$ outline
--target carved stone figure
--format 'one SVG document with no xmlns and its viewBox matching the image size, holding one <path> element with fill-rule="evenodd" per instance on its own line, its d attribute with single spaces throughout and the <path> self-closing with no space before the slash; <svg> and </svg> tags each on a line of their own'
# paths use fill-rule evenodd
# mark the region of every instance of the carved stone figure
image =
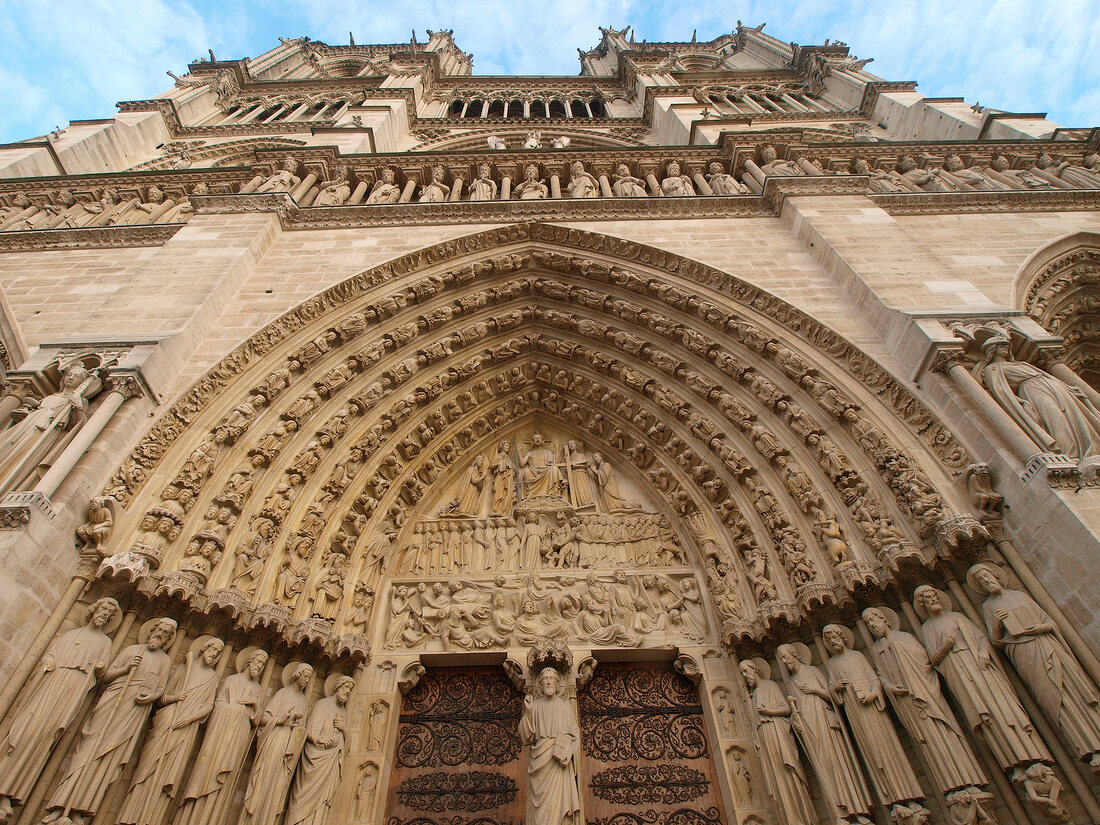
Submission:
<svg viewBox="0 0 1100 825">
<path fill-rule="evenodd" d="M 923 799 L 924 794 L 910 766 L 886 708 L 885 697 L 877 675 L 863 654 L 853 649 L 853 637 L 850 629 L 834 624 L 824 626 L 822 637 L 830 656 L 825 664 L 830 689 L 838 706 L 842 707 L 878 798 L 893 808 L 904 802 L 911 813 L 918 805 L 913 801 Z"/>
<path fill-rule="evenodd" d="M 583 508 L 592 506 L 595 502 L 590 471 L 589 460 L 583 451 L 582 445 L 576 441 L 568 441 L 566 455 L 566 472 L 569 491 L 569 499 L 574 508 Z"/>
<path fill-rule="evenodd" d="M 789 699 L 792 710 L 792 725 L 801 740 L 820 783 L 831 815 L 838 821 L 856 822 L 869 825 L 870 797 L 862 775 L 854 759 L 855 752 L 835 709 L 826 680 L 820 669 L 810 663 L 809 651 L 803 644 L 781 644 L 775 654 L 791 673 Z"/>
<path fill-rule="evenodd" d="M 975 463 L 967 466 L 964 471 L 966 480 L 968 496 L 971 504 L 982 514 L 997 514 L 1005 498 L 993 489 L 989 465 L 984 463 Z"/>
<path fill-rule="evenodd" d="M 248 647 L 239 652 L 236 658 L 236 672 L 225 679 L 218 691 L 199 751 L 194 761 L 178 815 L 179 825 L 218 825 L 222 823 L 251 743 L 263 696 L 259 681 L 268 660 L 268 654 L 260 648 Z"/>
<path fill-rule="evenodd" d="M 83 727 L 80 740 L 59 785 L 47 804 L 46 823 L 52 823 L 68 815 L 75 825 L 83 825 L 95 815 L 108 789 L 128 763 L 154 703 L 164 694 L 171 658 L 162 650 L 170 643 L 176 632 L 176 621 L 165 618 L 155 618 L 142 625 L 138 643 L 124 648 L 104 674 L 103 681 L 106 685 Z"/>
<path fill-rule="evenodd" d="M 1006 770 L 1036 762 L 1050 762 L 1052 757 L 1038 736 L 1006 677 L 993 657 L 988 639 L 966 616 L 945 607 L 947 595 L 929 585 L 922 585 L 915 590 L 913 598 L 914 607 L 923 620 L 922 629 L 930 661 L 943 676 L 950 691 L 957 701 L 970 728 L 981 731 L 999 765 Z"/>
<path fill-rule="evenodd" d="M 613 177 L 612 190 L 615 197 L 648 197 L 645 181 L 631 175 L 629 167 L 621 162 L 617 167 Z"/>
<path fill-rule="evenodd" d="M 528 133 L 528 134 L 523 147 L 525 149 L 537 149 L 542 148 L 541 141 L 541 132 L 537 131 L 533 131 Z"/>
<path fill-rule="evenodd" d="M 62 375 L 59 390 L 44 397 L 34 410 L 0 434 L 0 488 L 10 489 L 25 478 L 63 437 L 65 432 L 78 426 L 83 422 L 87 408 L 87 401 L 83 395 L 90 377 L 88 370 L 78 363 L 67 368 Z"/>
<path fill-rule="evenodd" d="M 694 196 L 696 192 L 689 176 L 681 174 L 680 165 L 674 161 L 668 164 L 665 177 L 661 182 L 661 190 L 664 196 Z"/>
<path fill-rule="evenodd" d="M 310 711 L 305 727 L 305 745 L 295 777 L 285 820 L 286 825 L 328 825 L 334 797 L 339 787 L 346 740 L 349 731 L 346 706 L 356 682 L 350 677 L 335 675 L 329 677 L 325 698 L 320 700 Z"/>
<path fill-rule="evenodd" d="M 532 436 L 530 449 L 519 460 L 519 479 L 524 499 L 542 496 L 561 496 L 564 491 L 563 479 L 556 463 L 556 457 L 554 449 L 547 445 L 543 436 L 537 432 Z"/>
<path fill-rule="evenodd" d="M 395 182 L 395 170 L 389 166 L 382 170 L 381 179 L 375 182 L 367 199 L 367 204 L 390 204 L 397 203 L 401 194 L 401 189 Z"/>
<path fill-rule="evenodd" d="M 336 206 L 345 204 L 350 197 L 351 189 L 348 180 L 348 169 L 344 166 L 339 166 L 335 169 L 333 179 L 323 183 L 319 193 L 311 206 Z"/>
<path fill-rule="evenodd" d="M 490 514 L 495 515 L 506 515 L 510 516 L 515 504 L 515 468 L 512 458 L 512 443 L 503 439 L 499 443 L 490 468 L 492 488 L 492 500 Z"/>
<path fill-rule="evenodd" d="M 986 596 L 981 608 L 988 633 L 994 644 L 1001 647 L 1042 708 L 1073 745 L 1080 759 L 1090 763 L 1094 769 L 1100 769 L 1100 698 L 1095 687 L 1062 638 L 1053 621 L 1029 595 L 1022 591 L 1006 588 L 1002 571 L 990 564 L 980 563 L 972 566 L 967 573 L 967 581 L 974 590 Z"/>
<path fill-rule="evenodd" d="M 728 195 L 751 194 L 751 189 L 737 181 L 733 175 L 726 173 L 721 162 L 714 161 L 709 164 L 709 172 L 706 179 L 715 195 Z"/>
<path fill-rule="evenodd" d="M 263 517 L 258 517 L 253 521 L 251 528 L 235 551 L 234 570 L 231 585 L 247 595 L 254 594 L 260 574 L 271 551 L 271 545 L 275 531 L 275 526 L 273 520 Z"/>
<path fill-rule="evenodd" d="M 525 167 L 525 179 L 513 189 L 513 194 L 520 199 L 544 199 L 548 197 L 549 190 L 544 180 L 540 179 L 538 167 L 532 163 Z"/>
<path fill-rule="evenodd" d="M 450 187 L 443 182 L 445 171 L 441 165 L 436 165 L 432 167 L 432 175 L 431 180 L 420 188 L 419 202 L 441 202 L 446 201 L 450 191 Z"/>
<path fill-rule="evenodd" d="M 572 198 L 595 198 L 599 196 L 599 183 L 593 175 L 585 171 L 583 164 L 579 161 L 575 161 L 570 166 L 570 181 L 567 188 Z"/>
<path fill-rule="evenodd" d="M 216 637 L 202 635 L 192 643 L 185 662 L 176 667 L 161 700 L 132 779 L 132 785 L 116 820 L 123 825 L 162 825 L 173 799 L 178 792 L 202 723 L 207 719 L 213 709 L 218 679 L 213 667 L 222 654 L 224 643 Z"/>
<path fill-rule="evenodd" d="M 474 201 L 496 200 L 498 191 L 498 186 L 490 177 L 490 168 L 488 164 L 483 163 L 478 166 L 478 177 L 471 182 L 469 186 L 469 200 Z"/>
<path fill-rule="evenodd" d="M 782 812 L 784 821 L 793 825 L 816 825 L 817 819 L 810 797 L 808 786 L 791 729 L 792 708 L 778 684 L 770 679 L 770 667 L 762 658 L 741 661 L 740 669 L 750 692 L 752 719 L 756 732 L 754 739 L 758 751 L 770 794 Z"/>
<path fill-rule="evenodd" d="M 581 825 L 577 761 L 580 736 L 579 726 L 570 702 L 562 694 L 562 681 L 559 672 L 550 666 L 540 671 L 532 691 L 525 697 L 524 708 L 519 727 L 520 740 L 528 747 L 527 805 L 526 824 L 531 825 Z"/>
<path fill-rule="evenodd" d="M 492 485 L 489 479 L 489 466 L 485 457 L 479 455 L 474 460 L 466 474 L 459 496 L 457 511 L 463 514 L 477 517 L 485 515 L 491 503 L 489 499 L 492 492 Z"/>
<path fill-rule="evenodd" d="M 109 538 L 113 529 L 115 517 L 115 500 L 108 496 L 95 496 L 89 502 L 87 511 L 88 521 L 76 528 L 76 535 L 83 545 L 79 551 L 83 553 L 93 553 L 98 556 L 106 556 L 104 545 Z"/>
<path fill-rule="evenodd" d="M 113 631 L 121 620 L 119 605 L 113 598 L 106 597 L 94 602 L 86 611 L 83 625 L 59 636 L 50 647 L 23 691 L 24 700 L 16 709 L 11 728 L 0 746 L 0 822 L 6 822 L 12 815 L 12 806 L 25 803 L 59 738 L 74 720 L 88 692 L 106 669 L 111 652 L 111 641 L 107 633 Z"/>
<path fill-rule="evenodd" d="M 286 155 L 283 161 L 281 169 L 265 179 L 255 191 L 259 193 L 291 192 L 302 180 L 295 174 L 299 166 L 298 162 L 292 155 Z"/>
<path fill-rule="evenodd" d="M 304 723 L 308 706 L 307 692 L 314 671 L 310 665 L 292 661 L 283 670 L 284 686 L 272 698 L 263 713 L 256 737 L 257 749 L 244 799 L 240 825 L 273 825 L 283 810 L 296 766 L 305 742 L 306 734 Z"/>
<path fill-rule="evenodd" d="M 985 786 L 988 782 L 941 691 L 938 677 L 923 645 L 911 634 L 899 630 L 898 616 L 887 607 L 872 607 L 864 610 L 862 616 L 875 639 L 871 652 L 882 686 L 902 724 L 926 757 L 925 763 L 938 789 L 945 794 L 967 787 Z"/>
<path fill-rule="evenodd" d="M 631 510 L 638 509 L 638 502 L 625 498 L 620 494 L 613 469 L 600 453 L 594 453 L 589 464 L 589 469 L 596 484 L 600 502 L 605 512 L 620 510 Z"/>
<path fill-rule="evenodd" d="M 1006 337 L 994 335 L 981 345 L 987 355 L 974 370 L 981 375 L 982 382 L 990 393 L 1005 410 L 1044 451 L 1062 453 L 1090 467 L 1100 465 L 1100 413 L 1079 388 L 1070 385 L 1030 364 L 1012 360 L 1010 341 Z"/>
<path fill-rule="evenodd" d="M 768 176 L 803 176 L 807 174 L 793 162 L 778 159 L 778 153 L 774 145 L 767 144 L 760 151 L 760 169 Z"/>
</svg>

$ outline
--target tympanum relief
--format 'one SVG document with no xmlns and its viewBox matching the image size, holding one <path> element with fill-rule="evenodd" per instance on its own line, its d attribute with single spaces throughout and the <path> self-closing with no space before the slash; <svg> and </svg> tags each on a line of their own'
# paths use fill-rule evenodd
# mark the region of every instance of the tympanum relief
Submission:
<svg viewBox="0 0 1100 825">
<path fill-rule="evenodd" d="M 536 639 L 589 640 L 600 644 L 633 646 L 662 639 L 703 640 L 708 632 L 700 587 L 669 517 L 648 504 L 642 504 L 636 487 L 597 451 L 589 455 L 583 442 L 542 426 L 518 431 L 452 471 L 453 482 L 435 494 L 440 503 L 432 517 L 417 519 L 400 533 L 392 529 L 369 546 L 359 579 L 373 589 L 380 585 L 383 571 L 392 577 L 385 645 L 392 648 L 473 649 L 531 645 Z"/>
</svg>

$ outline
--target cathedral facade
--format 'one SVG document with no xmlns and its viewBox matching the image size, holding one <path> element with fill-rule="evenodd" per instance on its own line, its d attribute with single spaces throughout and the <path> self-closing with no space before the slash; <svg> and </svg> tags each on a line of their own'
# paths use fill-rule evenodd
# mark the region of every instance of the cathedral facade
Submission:
<svg viewBox="0 0 1100 825">
<path fill-rule="evenodd" d="M 199 59 L 157 99 L 119 103 L 119 114 L 0 148 L 0 720 L 0 823 L 83 825 L 822 825 L 1100 822 L 1100 569 L 1100 134 L 916 92 L 916 83 L 878 79 L 841 43 L 799 47 L 742 25 L 713 41 L 640 43 L 629 30 L 603 29 L 576 77 L 480 77 L 447 30 L 404 44 L 335 46 L 299 37 L 250 60 Z"/>
</svg>

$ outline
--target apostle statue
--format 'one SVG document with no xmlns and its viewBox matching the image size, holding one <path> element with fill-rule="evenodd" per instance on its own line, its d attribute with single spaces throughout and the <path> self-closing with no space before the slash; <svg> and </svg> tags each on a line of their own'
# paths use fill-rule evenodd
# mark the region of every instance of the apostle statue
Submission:
<svg viewBox="0 0 1100 825">
<path fill-rule="evenodd" d="M 563 481 L 556 460 L 555 452 L 545 441 L 541 434 L 536 433 L 532 436 L 530 450 L 521 457 L 519 464 L 519 476 L 523 493 L 525 498 L 533 498 L 539 496 L 561 496 L 563 492 Z"/>
<path fill-rule="evenodd" d="M 869 792 L 854 757 L 855 752 L 834 706 L 826 680 L 820 669 L 810 663 L 810 652 L 803 643 L 781 644 L 775 654 L 790 672 L 789 699 L 792 709 L 792 724 L 804 747 L 820 783 L 830 814 L 835 822 L 845 821 L 862 825 L 870 825 L 869 815 L 871 808 Z"/>
<path fill-rule="evenodd" d="M 570 181 L 567 187 L 571 197 L 576 198 L 595 198 L 599 196 L 599 183 L 592 174 L 585 171 L 583 164 L 579 161 L 574 161 L 570 167 Z"/>
<path fill-rule="evenodd" d="M 664 196 L 694 196 L 696 192 L 689 176 L 681 174 L 681 168 L 678 162 L 673 161 L 668 164 L 665 177 L 661 183 L 661 190 Z"/>
<path fill-rule="evenodd" d="M 346 675 L 332 674 L 326 682 L 325 695 L 310 711 L 305 728 L 305 745 L 295 777 L 284 825 L 329 825 L 332 801 L 339 788 L 347 735 L 349 730 L 346 707 L 356 682 Z"/>
<path fill-rule="evenodd" d="M 887 607 L 877 606 L 864 609 L 862 616 L 875 640 L 871 652 L 882 686 L 902 724 L 922 752 L 931 778 L 941 792 L 947 794 L 963 788 L 975 788 L 986 785 L 988 781 L 941 691 L 938 676 L 923 645 L 911 634 L 900 630 L 897 614 Z"/>
<path fill-rule="evenodd" d="M 615 197 L 647 197 L 646 183 L 642 179 L 632 176 L 629 167 L 621 162 L 617 167 L 613 177 L 612 191 Z"/>
<path fill-rule="evenodd" d="M 892 819 L 898 819 L 897 808 L 903 804 L 911 814 L 916 807 L 928 813 L 916 800 L 924 799 L 924 793 L 907 759 L 886 707 L 885 698 L 877 675 L 863 654 L 853 649 L 854 638 L 850 629 L 836 624 L 830 624 L 823 627 L 822 638 L 830 657 L 825 663 L 831 693 L 847 718 L 878 798 L 892 809 Z"/>
<path fill-rule="evenodd" d="M 525 179 L 515 187 L 512 194 L 520 199 L 546 199 L 550 191 L 544 181 L 538 177 L 539 173 L 538 166 L 530 164 L 525 167 Z"/>
<path fill-rule="evenodd" d="M 298 169 L 299 164 L 293 156 L 288 155 L 284 157 L 281 169 L 264 180 L 255 191 L 259 193 L 291 192 L 302 181 L 295 173 Z"/>
<path fill-rule="evenodd" d="M 25 700 L 16 710 L 10 730 L 0 746 L 0 822 L 7 822 L 12 816 L 13 806 L 25 803 L 58 740 L 75 718 L 88 692 L 106 668 L 110 657 L 111 641 L 107 633 L 116 629 L 121 620 L 120 605 L 112 598 L 101 598 L 87 608 L 83 625 L 59 636 L 51 646 L 24 690 Z"/>
<path fill-rule="evenodd" d="M 961 613 L 948 609 L 948 595 L 929 585 L 922 585 L 915 590 L 913 600 L 914 608 L 923 620 L 922 628 L 925 646 L 932 664 L 943 676 L 949 689 L 959 704 L 971 729 L 981 731 L 999 765 L 1006 770 L 1039 762 L 1050 762 L 1052 757 L 1034 729 L 1005 675 L 993 656 L 988 639 L 974 623 Z"/>
<path fill-rule="evenodd" d="M 619 491 L 613 468 L 599 452 L 593 454 L 589 464 L 589 469 L 595 481 L 605 513 L 620 510 L 638 509 L 637 503 L 632 500 L 624 498 Z"/>
<path fill-rule="evenodd" d="M 478 165 L 478 177 L 470 183 L 469 190 L 469 200 L 475 201 L 496 200 L 498 189 L 497 183 L 490 178 L 490 167 L 486 162 Z"/>
<path fill-rule="evenodd" d="M 401 189 L 395 182 L 395 170 L 391 167 L 387 167 L 382 170 L 382 177 L 374 183 L 367 199 L 367 204 L 393 204 L 398 202 L 401 194 Z"/>
<path fill-rule="evenodd" d="M 36 408 L 19 421 L 0 434 L 0 491 L 11 489 L 25 478 L 46 457 L 67 431 L 80 425 L 85 417 L 87 402 L 83 394 L 87 389 L 91 374 L 83 365 L 76 363 L 67 368 L 62 375 L 59 390 L 43 398 Z"/>
<path fill-rule="evenodd" d="M 171 659 L 163 650 L 175 637 L 176 621 L 166 618 L 154 618 L 145 623 L 139 631 L 138 642 L 123 649 L 104 673 L 103 681 L 106 685 L 82 730 L 79 742 L 58 787 L 46 806 L 47 813 L 43 823 L 51 823 L 68 816 L 75 825 L 83 825 L 94 817 L 108 789 L 129 761 L 154 704 L 164 694 Z"/>
<path fill-rule="evenodd" d="M 520 739 L 528 748 L 527 825 L 581 825 L 577 756 L 579 744 L 579 726 L 570 702 L 562 693 L 562 678 L 554 667 L 545 667 L 540 671 L 532 691 L 526 696 L 519 728 Z"/>
<path fill-rule="evenodd" d="M 253 737 L 254 727 L 259 716 L 263 693 L 259 682 L 269 655 L 259 647 L 248 647 L 239 652 L 236 659 L 236 673 L 225 679 L 218 692 L 183 798 L 178 819 L 179 825 L 221 825 Z"/>
<path fill-rule="evenodd" d="M 313 666 L 293 660 L 283 668 L 283 687 L 274 695 L 263 713 L 257 735 L 257 749 L 244 799 L 240 825 L 273 825 L 283 811 L 295 769 L 306 738 L 304 723 L 308 707 L 307 693 L 313 674 Z"/>
<path fill-rule="evenodd" d="M 708 167 L 709 172 L 706 177 L 707 181 L 715 195 L 723 196 L 745 194 L 751 194 L 751 190 L 746 186 L 738 182 L 734 176 L 726 172 L 721 162 L 713 160 Z"/>
<path fill-rule="evenodd" d="M 177 666 L 161 699 L 132 780 L 132 785 L 116 821 L 122 825 L 162 825 L 172 801 L 177 794 L 202 724 L 213 710 L 218 678 L 213 668 L 225 648 L 222 640 L 212 636 L 200 636 L 192 643 L 185 662 Z"/>
<path fill-rule="evenodd" d="M 975 591 L 986 596 L 982 606 L 983 618 L 993 643 L 1002 648 L 1040 705 L 1073 746 L 1081 760 L 1089 762 L 1094 769 L 1100 769 L 1100 700 L 1095 687 L 1065 643 L 1052 620 L 1027 593 L 1005 587 L 1002 570 L 989 564 L 979 563 L 969 569 L 966 580 Z"/>
<path fill-rule="evenodd" d="M 1080 461 L 1083 466 L 1100 466 L 1100 413 L 1079 388 L 1070 385 L 1032 365 L 1012 360 L 1010 340 L 1005 335 L 993 335 L 981 345 L 987 356 L 974 368 L 987 390 L 1031 439 L 1045 451 L 1060 453 Z"/>
<path fill-rule="evenodd" d="M 348 169 L 344 166 L 338 166 L 334 171 L 334 175 L 332 179 L 322 183 L 319 193 L 311 206 L 336 206 L 346 204 L 351 194 L 351 190 L 348 180 Z"/>
<path fill-rule="evenodd" d="M 442 202 L 447 200 L 450 192 L 450 187 L 443 182 L 445 171 L 442 165 L 436 165 L 432 167 L 431 180 L 420 188 L 419 202 Z"/>
<path fill-rule="evenodd" d="M 810 799 L 808 785 L 799 757 L 790 722 L 792 709 L 779 685 L 770 679 L 770 668 L 765 660 L 756 658 L 740 662 L 740 670 L 751 693 L 750 702 L 756 733 L 755 739 L 770 794 L 782 813 L 784 821 L 790 825 L 817 825 L 818 819 Z"/>
</svg>

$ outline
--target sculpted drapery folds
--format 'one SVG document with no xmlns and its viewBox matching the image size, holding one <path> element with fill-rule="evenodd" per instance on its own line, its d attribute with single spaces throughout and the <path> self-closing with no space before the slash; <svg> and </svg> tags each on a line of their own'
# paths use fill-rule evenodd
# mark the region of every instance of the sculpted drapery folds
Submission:
<svg viewBox="0 0 1100 825">
<path fill-rule="evenodd" d="M 755 739 L 770 794 L 790 825 L 816 825 L 817 817 L 810 799 L 808 786 L 791 728 L 792 707 L 780 686 L 770 679 L 770 668 L 763 658 L 741 661 L 740 669 L 750 691 L 750 701 L 756 733 Z"/>
<path fill-rule="evenodd" d="M 520 739 L 528 748 L 527 824 L 532 825 L 581 825 L 577 763 L 580 735 L 579 726 L 571 704 L 561 693 L 562 683 L 560 674 L 551 666 L 540 671 L 533 690 L 525 699 L 519 730 Z"/>
<path fill-rule="evenodd" d="M 305 745 L 295 777 L 285 820 L 286 825 L 328 825 L 331 821 L 331 804 L 339 787 L 348 729 L 346 706 L 355 685 L 354 680 L 347 676 L 333 675 L 329 680 L 325 696 L 311 710 L 305 725 Z"/>
<path fill-rule="evenodd" d="M 44 397 L 38 405 L 22 419 L 0 434 L 0 490 L 10 490 L 27 476 L 61 439 L 66 431 L 80 425 L 84 419 L 88 403 L 84 396 L 91 373 L 79 363 L 66 368 L 61 378 L 59 390 Z"/>
<path fill-rule="evenodd" d="M 1010 341 L 1006 337 L 992 336 L 981 345 L 987 355 L 975 369 L 988 391 L 1034 442 L 1044 451 L 1062 453 L 1088 466 L 1100 466 L 1100 413 L 1079 388 L 1070 385 L 1032 365 L 1012 360 Z"/>
<path fill-rule="evenodd" d="M 177 795 L 202 723 L 207 719 L 213 709 L 218 679 L 213 667 L 221 655 L 224 645 L 221 640 L 210 636 L 201 636 L 193 642 L 184 663 L 177 666 L 162 697 L 131 782 L 131 787 L 116 821 L 124 825 L 162 825 L 172 801 Z"/>
<path fill-rule="evenodd" d="M 885 697 L 877 675 L 865 657 L 854 649 L 851 631 L 839 625 L 825 625 L 822 635 L 825 648 L 831 653 L 825 664 L 830 690 L 847 718 L 857 745 L 866 765 L 872 786 L 883 803 L 892 807 L 905 802 L 910 809 L 925 796 L 909 764 L 886 707 Z"/>
<path fill-rule="evenodd" d="M 820 783 L 834 821 L 845 821 L 868 825 L 871 808 L 870 795 L 855 758 L 855 752 L 834 706 L 827 682 L 821 670 L 810 663 L 809 650 L 802 644 L 782 644 L 775 654 L 790 672 L 790 699 L 792 710 L 792 725 L 801 740 Z"/>
<path fill-rule="evenodd" d="M 257 749 L 246 791 L 240 825 L 273 825 L 283 811 L 295 769 L 305 743 L 306 735 L 305 720 L 309 703 L 307 693 L 314 671 L 310 665 L 298 662 L 292 662 L 284 668 L 284 686 L 272 698 L 264 710 L 256 737 Z"/>
<path fill-rule="evenodd" d="M 1100 768 L 1100 698 L 1095 687 L 1062 638 L 1051 618 L 1030 596 L 1021 591 L 1007 588 L 1002 580 L 1003 573 L 992 565 L 982 563 L 971 566 L 966 579 L 975 591 L 986 596 L 981 608 L 986 627 L 994 644 L 1001 647 L 1038 702 L 1071 743 L 1080 759 L 1090 762 L 1094 768 Z"/>
<path fill-rule="evenodd" d="M 213 710 L 208 720 L 202 744 L 195 759 L 182 801 L 178 818 L 180 825 L 218 825 L 222 822 L 234 788 L 243 766 L 259 715 L 263 696 L 259 681 L 269 656 L 261 648 L 249 647 L 237 654 L 237 672 L 225 679 L 218 691 Z"/>
<path fill-rule="evenodd" d="M 1038 736 L 1005 675 L 993 656 L 989 641 L 977 626 L 961 613 L 947 609 L 948 599 L 946 594 L 929 585 L 923 585 L 914 590 L 913 605 L 923 620 L 922 631 L 930 661 L 943 676 L 949 690 L 960 706 L 971 730 L 981 731 L 999 765 L 1006 770 L 1039 762 L 1050 762 L 1052 757 Z"/>
<path fill-rule="evenodd" d="M 143 624 L 138 643 L 123 649 L 104 673 L 103 681 L 106 685 L 81 731 L 81 738 L 59 785 L 48 802 L 45 823 L 55 822 L 67 813 L 76 825 L 82 825 L 97 812 L 106 792 L 128 763 L 154 703 L 164 694 L 171 658 L 162 650 L 170 643 L 176 632 L 176 621 L 166 618 L 155 618 Z"/>
<path fill-rule="evenodd" d="M 24 690 L 25 699 L 17 708 L 12 725 L 0 748 L 0 821 L 5 822 L 12 816 L 12 806 L 25 803 L 59 738 L 74 720 L 88 692 L 106 669 L 110 657 L 111 641 L 107 634 L 121 619 L 118 603 L 112 598 L 100 598 L 87 609 L 84 624 L 58 637 L 43 658 L 38 670 Z"/>
<path fill-rule="evenodd" d="M 519 464 L 519 477 L 521 484 L 521 491 L 525 499 L 540 496 L 561 496 L 563 492 L 563 480 L 556 463 L 555 451 L 546 445 L 544 437 L 537 433 L 532 436 L 530 450 L 521 457 Z"/>
<path fill-rule="evenodd" d="M 897 615 L 888 607 L 871 607 L 863 611 L 863 618 L 875 639 L 871 651 L 882 685 L 902 724 L 925 756 L 925 763 L 938 789 L 945 794 L 966 787 L 985 786 L 988 782 L 941 691 L 938 676 L 923 645 L 911 634 L 900 630 Z"/>
</svg>

